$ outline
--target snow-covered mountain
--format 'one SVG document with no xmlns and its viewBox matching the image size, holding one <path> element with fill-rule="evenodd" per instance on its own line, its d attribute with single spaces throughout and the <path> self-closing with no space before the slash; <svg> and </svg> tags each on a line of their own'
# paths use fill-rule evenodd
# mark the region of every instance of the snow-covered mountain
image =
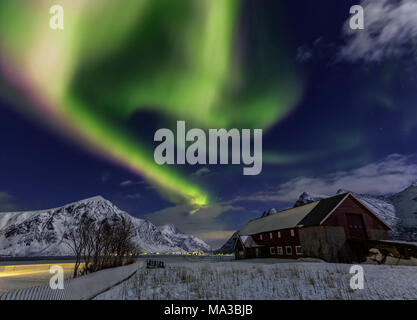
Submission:
<svg viewBox="0 0 417 320">
<path fill-rule="evenodd" d="M 0 256 L 60 256 L 73 254 L 66 242 L 67 233 L 77 227 L 81 219 L 86 216 L 91 220 L 99 222 L 106 220 L 110 222 L 119 220 L 124 217 L 132 220 L 135 230 L 134 240 L 142 252 L 155 253 L 205 251 L 211 250 L 210 246 L 203 241 L 192 235 L 184 234 L 172 225 L 156 226 L 147 220 L 136 218 L 121 210 L 101 196 L 98 196 L 53 209 L 25 212 L 0 213 Z"/>
<path fill-rule="evenodd" d="M 395 214 L 399 221 L 397 228 L 397 232 L 399 235 L 398 239 L 409 241 L 417 241 L 417 183 L 414 183 L 404 190 L 398 193 L 393 195 L 388 198 L 389 202 L 394 206 L 395 210 Z"/>
<path fill-rule="evenodd" d="M 238 233 L 240 231 L 236 231 L 224 244 L 221 248 L 218 249 L 213 252 L 215 254 L 229 254 L 234 252 L 234 246 L 236 237 L 237 239 Z"/>
</svg>

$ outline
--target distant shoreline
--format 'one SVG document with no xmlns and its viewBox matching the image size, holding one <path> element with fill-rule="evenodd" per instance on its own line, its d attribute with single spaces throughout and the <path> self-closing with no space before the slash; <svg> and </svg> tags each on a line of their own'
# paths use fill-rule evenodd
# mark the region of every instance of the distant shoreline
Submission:
<svg viewBox="0 0 417 320">
<path fill-rule="evenodd" d="M 44 262 L 53 261 L 75 261 L 75 256 L 0 256 L 0 266 L 6 262 L 28 262 L 39 261 L 39 262 L 46 261 Z M 161 258 L 169 256 L 170 257 L 200 257 L 207 256 L 205 257 L 217 256 L 212 254 L 203 255 L 181 254 L 173 254 L 166 253 L 162 254 L 142 254 L 137 257 L 141 259 L 146 258 Z"/>
</svg>

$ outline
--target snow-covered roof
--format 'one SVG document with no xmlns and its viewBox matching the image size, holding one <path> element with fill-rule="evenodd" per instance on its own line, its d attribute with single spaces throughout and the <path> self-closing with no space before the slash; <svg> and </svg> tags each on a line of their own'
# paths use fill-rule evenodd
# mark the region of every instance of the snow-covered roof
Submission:
<svg viewBox="0 0 417 320">
<path fill-rule="evenodd" d="M 294 227 L 318 205 L 319 201 L 316 201 L 305 205 L 293 208 L 276 213 L 262 218 L 255 219 L 251 221 L 242 228 L 239 233 L 241 235 L 248 235 L 255 234 L 272 230 L 276 230 L 290 228 Z"/>
</svg>

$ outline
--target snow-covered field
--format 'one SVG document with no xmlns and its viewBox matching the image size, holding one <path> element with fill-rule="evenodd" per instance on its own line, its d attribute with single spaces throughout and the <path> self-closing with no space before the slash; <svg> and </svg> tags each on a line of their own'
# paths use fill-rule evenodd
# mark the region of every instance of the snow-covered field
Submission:
<svg viewBox="0 0 417 320">
<path fill-rule="evenodd" d="M 401 266 L 367 265 L 361 265 L 364 270 L 364 289 L 352 290 L 349 284 L 352 276 L 349 272 L 351 265 L 309 262 L 258 263 L 261 261 L 231 261 L 229 262 L 216 262 L 172 263 L 168 264 L 166 269 L 140 269 L 135 276 L 104 293 L 100 295 L 95 299 L 215 299 L 321 299 L 417 299 L 417 267 Z"/>
</svg>

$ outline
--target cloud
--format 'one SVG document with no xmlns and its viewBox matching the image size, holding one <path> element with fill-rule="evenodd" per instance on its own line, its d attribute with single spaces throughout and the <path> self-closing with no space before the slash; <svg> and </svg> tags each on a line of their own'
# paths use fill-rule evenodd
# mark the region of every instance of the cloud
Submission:
<svg viewBox="0 0 417 320">
<path fill-rule="evenodd" d="M 296 62 L 304 63 L 310 61 L 313 57 L 313 50 L 309 47 L 306 45 L 304 45 L 297 48 Z"/>
<path fill-rule="evenodd" d="M 13 196 L 6 192 L 0 192 L 0 212 L 4 212 L 17 211 L 18 209 L 18 208 L 13 202 Z"/>
<path fill-rule="evenodd" d="M 209 168 L 205 167 L 202 168 L 193 173 L 192 175 L 199 177 L 208 175 L 212 172 L 211 171 Z"/>
<path fill-rule="evenodd" d="M 217 203 L 208 207 L 200 209 L 197 213 L 190 215 L 189 213 L 192 208 L 187 205 L 178 205 L 154 212 L 144 217 L 156 225 L 162 225 L 172 223 L 180 230 L 185 233 L 195 235 L 208 243 L 215 249 L 221 246 L 236 230 L 228 230 L 219 217 L 223 214 L 234 211 L 244 211 L 245 208 L 223 203 Z"/>
<path fill-rule="evenodd" d="M 333 43 L 329 41 L 324 37 L 319 37 L 311 44 L 305 44 L 298 47 L 296 55 L 296 61 L 301 64 L 306 64 L 314 60 L 318 60 L 325 61 L 330 64 L 334 63 L 334 52 L 338 51 L 338 47 Z"/>
<path fill-rule="evenodd" d="M 274 190 L 266 192 L 260 192 L 250 196 L 236 198 L 232 202 L 243 201 L 252 201 L 267 202 L 271 201 L 288 202 L 292 202 L 296 200 L 302 192 L 306 191 L 319 194 L 334 194 L 340 189 L 347 189 L 358 193 L 387 194 L 401 191 L 417 180 L 417 155 L 409 155 L 391 154 L 381 161 L 373 163 L 354 169 L 347 171 L 341 171 L 329 174 L 319 177 L 298 177 L 281 184 Z"/>
<path fill-rule="evenodd" d="M 132 200 L 136 200 L 142 198 L 142 195 L 138 193 L 134 193 L 136 194 L 129 194 L 125 195 L 126 198 Z"/>
<path fill-rule="evenodd" d="M 345 23 L 344 30 L 344 34 L 347 38 L 347 44 L 341 49 L 340 56 L 343 60 L 377 62 L 387 58 L 401 55 L 411 50 L 417 36 L 417 1 L 413 0 L 377 0 L 364 0 L 361 4 L 364 9 L 365 29 L 361 30 L 351 30 L 349 26 L 349 20 Z"/>
<path fill-rule="evenodd" d="M 127 180 L 122 182 L 121 181 L 120 186 L 125 187 L 136 185 L 143 184 L 145 183 L 142 181 L 135 181 Z"/>
</svg>

